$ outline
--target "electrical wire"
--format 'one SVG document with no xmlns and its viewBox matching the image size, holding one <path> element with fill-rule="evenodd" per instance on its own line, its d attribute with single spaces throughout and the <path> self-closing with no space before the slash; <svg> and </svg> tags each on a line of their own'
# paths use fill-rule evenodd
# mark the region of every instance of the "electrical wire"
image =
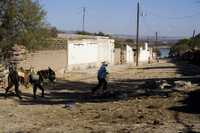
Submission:
<svg viewBox="0 0 200 133">
<path fill-rule="evenodd" d="M 195 17 L 198 17 L 196 16 L 200 15 L 200 12 L 194 13 L 196 14 L 182 16 L 178 17 L 162 16 L 164 15 L 156 14 L 151 12 L 149 13 L 150 15 L 151 16 L 159 18 L 160 18 L 164 19 L 162 18 L 174 20 L 188 19 Z"/>
<path fill-rule="evenodd" d="M 198 17 L 200 16 L 200 12 L 196 12 L 196 13 L 190 15 L 176 16 L 165 16 L 158 13 L 155 13 L 148 11 L 143 10 L 146 9 L 143 4 L 140 4 L 140 13 L 141 11 L 140 15 L 142 20 L 141 22 L 144 26 L 143 30 L 147 31 L 148 30 L 153 33 L 157 32 L 157 30 L 156 32 L 157 26 L 156 29 L 154 29 L 152 28 L 156 26 L 152 26 L 150 25 L 155 25 L 157 24 L 153 24 L 158 21 L 154 21 L 154 23 L 150 24 L 149 22 L 152 22 L 153 20 L 148 21 L 150 17 L 151 18 L 154 17 L 154 18 L 159 20 L 160 18 L 161 20 L 165 19 L 165 21 L 170 21 L 167 24 L 166 29 L 167 27 L 168 32 L 172 32 L 173 29 L 176 29 L 176 25 L 175 27 L 174 22 L 172 23 L 171 24 L 170 20 L 175 21 L 186 21 L 192 19 L 190 18 Z M 200 0 L 199 1 L 200 3 Z"/>
<path fill-rule="evenodd" d="M 170 16 L 166 16 L 156 13 L 147 11 L 149 17 L 150 16 L 151 16 L 163 19 L 176 20 L 189 19 L 195 17 L 200 17 L 200 12 L 197 12 L 193 14 L 189 15 L 180 16 L 176 17 Z M 145 9 L 144 6 L 145 5 L 141 3 L 144 3 L 144 0 L 140 0 L 140 9 L 144 11 L 143 9 Z M 200 3 L 200 0 L 196 0 L 196 3 Z M 142 14 L 144 14 L 143 12 Z M 145 15 L 147 15 L 146 13 Z"/>
</svg>

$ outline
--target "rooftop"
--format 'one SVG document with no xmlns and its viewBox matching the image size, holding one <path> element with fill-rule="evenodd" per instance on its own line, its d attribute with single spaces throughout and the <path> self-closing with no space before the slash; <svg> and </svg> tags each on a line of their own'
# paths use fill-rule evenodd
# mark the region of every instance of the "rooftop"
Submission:
<svg viewBox="0 0 200 133">
<path fill-rule="evenodd" d="M 59 35 L 58 33 L 58 38 L 62 39 L 75 40 L 90 39 L 109 39 L 109 37 L 101 36 L 97 36 L 85 35 L 71 34 L 60 33 Z"/>
</svg>

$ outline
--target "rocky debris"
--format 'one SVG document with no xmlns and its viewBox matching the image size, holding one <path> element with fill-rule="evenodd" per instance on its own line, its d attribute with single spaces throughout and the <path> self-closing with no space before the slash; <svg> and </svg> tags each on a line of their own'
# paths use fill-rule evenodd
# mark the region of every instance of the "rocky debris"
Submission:
<svg viewBox="0 0 200 133">
<path fill-rule="evenodd" d="M 160 121 L 158 120 L 154 120 L 153 123 L 153 125 L 159 125 L 160 123 Z"/>
<path fill-rule="evenodd" d="M 66 104 L 65 102 L 64 108 L 66 108 L 70 109 L 74 107 L 75 106 L 75 102 L 67 102 Z"/>
<path fill-rule="evenodd" d="M 26 48 L 25 47 L 21 45 L 15 44 L 11 49 L 9 52 L 10 56 L 9 61 L 11 63 L 18 64 L 23 61 L 25 60 Z"/>
<path fill-rule="evenodd" d="M 5 76 L 4 71 L 4 67 L 1 63 L 0 66 L 0 78 L 3 78 Z"/>
<path fill-rule="evenodd" d="M 170 84 L 165 80 L 160 80 L 159 82 L 158 80 L 159 88 L 163 90 L 163 89 L 170 88 L 173 86 Z"/>
<path fill-rule="evenodd" d="M 188 81 L 189 82 L 185 81 L 177 81 L 173 82 L 175 83 L 175 89 L 180 90 L 186 90 L 187 88 L 187 90 L 192 88 L 193 84 L 192 86 L 192 83 Z"/>
<path fill-rule="evenodd" d="M 154 90 L 161 90 L 165 89 L 172 88 L 172 85 L 170 84 L 165 80 L 153 81 L 155 80 L 150 80 L 146 81 L 144 85 L 143 86 L 143 87 L 146 92 L 150 92 Z"/>
<path fill-rule="evenodd" d="M 5 69 L 4 65 L 0 64 L 0 87 L 4 88 L 6 85 L 6 81 L 8 80 L 6 80 L 8 75 L 8 71 Z"/>
<path fill-rule="evenodd" d="M 157 109 L 158 107 L 154 105 L 149 105 L 145 108 L 152 109 Z"/>
</svg>

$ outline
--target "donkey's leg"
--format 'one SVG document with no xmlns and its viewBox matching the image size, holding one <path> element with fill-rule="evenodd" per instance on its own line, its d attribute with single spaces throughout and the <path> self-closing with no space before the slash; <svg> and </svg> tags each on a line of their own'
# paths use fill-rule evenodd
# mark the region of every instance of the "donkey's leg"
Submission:
<svg viewBox="0 0 200 133">
<path fill-rule="evenodd" d="M 44 89 L 41 85 L 40 83 L 38 86 L 39 88 L 42 92 L 42 97 L 44 97 Z"/>
<path fill-rule="evenodd" d="M 35 83 L 33 86 L 33 91 L 34 99 L 36 99 L 37 86 Z"/>
</svg>

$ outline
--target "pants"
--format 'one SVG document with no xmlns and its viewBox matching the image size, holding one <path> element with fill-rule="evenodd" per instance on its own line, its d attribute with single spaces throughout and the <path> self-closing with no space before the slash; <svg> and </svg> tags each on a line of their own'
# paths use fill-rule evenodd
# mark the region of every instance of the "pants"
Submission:
<svg viewBox="0 0 200 133">
<path fill-rule="evenodd" d="M 42 91 L 42 97 L 44 97 L 44 89 L 41 85 L 40 83 L 34 83 L 33 86 L 33 90 L 34 98 L 36 98 L 37 87 L 38 88 Z"/>
<path fill-rule="evenodd" d="M 107 88 L 107 83 L 106 79 L 102 79 L 98 78 L 98 85 L 94 88 L 92 90 L 93 93 L 99 89 L 101 89 L 103 86 L 103 90 L 104 92 Z"/>
<path fill-rule="evenodd" d="M 9 86 L 6 88 L 5 96 L 7 96 L 7 94 L 11 87 L 12 88 L 14 85 L 15 87 L 15 91 L 16 95 L 20 98 L 18 99 L 22 99 L 22 97 L 20 95 L 19 88 L 19 84 L 15 83 L 15 84 L 11 82 L 7 85 Z"/>
</svg>

